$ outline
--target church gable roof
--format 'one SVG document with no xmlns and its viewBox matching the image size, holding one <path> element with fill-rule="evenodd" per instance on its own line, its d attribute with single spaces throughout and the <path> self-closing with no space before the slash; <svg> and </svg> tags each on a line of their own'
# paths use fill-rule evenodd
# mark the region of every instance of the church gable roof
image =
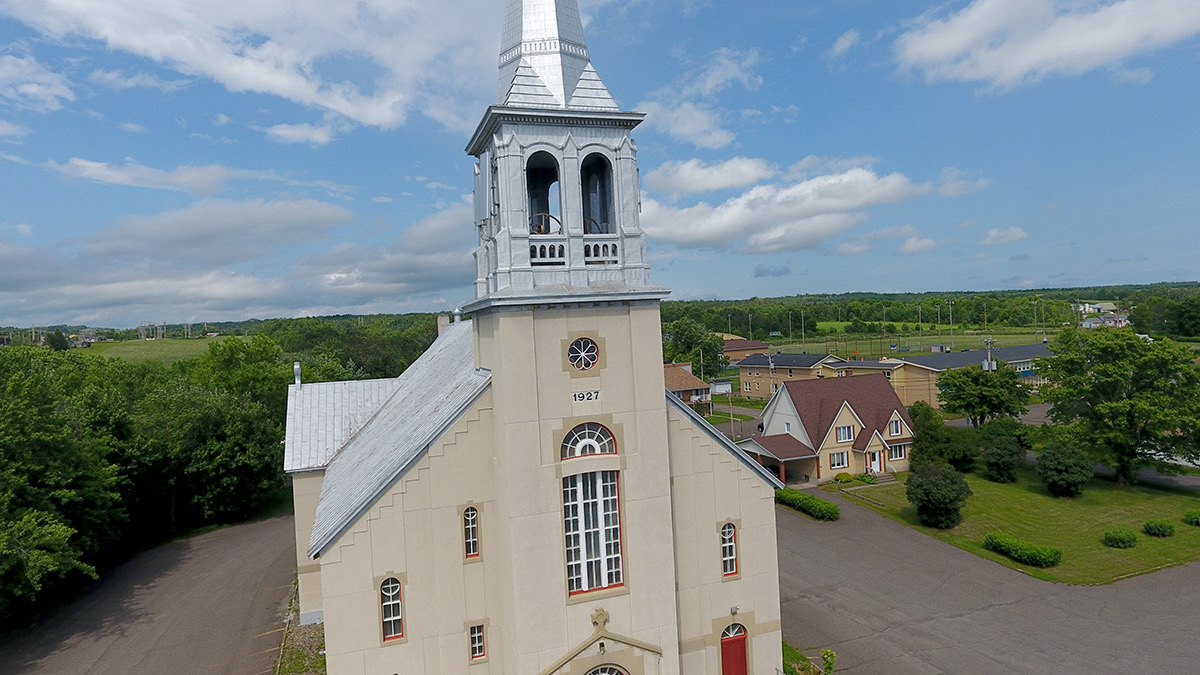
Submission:
<svg viewBox="0 0 1200 675">
<path fill-rule="evenodd" d="M 475 368 L 473 332 L 469 320 L 451 324 L 426 352 L 399 377 L 397 390 L 328 464 L 319 499 L 308 549 L 309 556 L 318 556 L 371 506 L 471 405 L 490 385 L 490 371 Z"/>
<path fill-rule="evenodd" d="M 324 468 L 336 453 L 365 425 L 400 386 L 399 378 L 298 384 L 289 385 L 284 450 L 284 471 L 290 473 Z"/>
<path fill-rule="evenodd" d="M 731 454 L 742 464 L 761 478 L 773 488 L 778 489 L 784 487 L 783 483 L 771 472 L 749 456 L 744 450 L 736 445 L 678 397 L 670 392 L 666 392 L 666 399 L 669 408 L 673 408 L 684 416 L 697 430 L 706 435 L 715 443 Z"/>
</svg>

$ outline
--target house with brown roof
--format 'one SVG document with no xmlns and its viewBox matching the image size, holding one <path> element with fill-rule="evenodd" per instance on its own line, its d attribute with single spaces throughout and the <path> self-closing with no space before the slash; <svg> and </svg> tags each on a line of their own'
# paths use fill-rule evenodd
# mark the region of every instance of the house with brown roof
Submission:
<svg viewBox="0 0 1200 675">
<path fill-rule="evenodd" d="M 723 353 L 731 364 L 738 362 L 754 354 L 766 354 L 769 349 L 769 345 L 765 342 L 747 339 L 728 339 L 724 341 Z"/>
<path fill-rule="evenodd" d="M 678 397 L 685 403 L 689 404 L 695 402 L 707 402 L 711 400 L 710 393 L 710 385 L 692 373 L 692 363 L 675 363 L 673 364 L 664 364 L 664 378 L 667 390 Z"/>
<path fill-rule="evenodd" d="M 776 473 L 785 482 L 829 481 L 839 473 L 893 473 L 909 469 L 909 456 L 913 440 L 912 423 L 904 406 L 888 379 L 881 373 L 850 377 L 798 380 L 783 383 L 764 409 L 762 435 L 740 441 L 738 445 Z"/>
</svg>

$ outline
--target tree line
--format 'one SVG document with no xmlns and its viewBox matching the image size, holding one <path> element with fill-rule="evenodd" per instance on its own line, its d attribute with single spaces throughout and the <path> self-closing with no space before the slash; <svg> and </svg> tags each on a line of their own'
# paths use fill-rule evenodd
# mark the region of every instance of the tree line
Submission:
<svg viewBox="0 0 1200 675">
<path fill-rule="evenodd" d="M 156 362 L 132 363 L 80 350 L 57 351 L 49 347 L 5 346 L 0 351 L 0 615 L 7 620 L 30 615 L 33 604 L 60 598 L 138 550 L 199 526 L 241 521 L 272 502 L 283 499 L 282 449 L 288 384 L 292 381 L 292 360 L 302 360 L 306 382 L 398 376 L 433 340 L 437 330 L 430 314 L 371 320 L 329 318 L 267 321 L 251 339 L 232 338 L 211 344 L 205 355 L 166 366 Z"/>
</svg>

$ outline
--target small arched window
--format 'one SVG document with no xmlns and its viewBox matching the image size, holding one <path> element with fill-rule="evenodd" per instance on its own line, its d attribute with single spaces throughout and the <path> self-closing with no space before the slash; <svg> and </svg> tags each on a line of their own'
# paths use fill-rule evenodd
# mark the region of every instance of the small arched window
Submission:
<svg viewBox="0 0 1200 675">
<path fill-rule="evenodd" d="M 614 232 L 613 221 L 612 170 L 607 158 L 600 154 L 594 153 L 586 157 L 581 166 L 581 177 L 583 201 L 584 234 L 610 234 Z"/>
<path fill-rule="evenodd" d="M 587 675 L 626 675 L 625 671 L 615 666 L 607 665 L 595 669 L 588 672 Z"/>
<path fill-rule="evenodd" d="M 383 635 L 384 641 L 403 638 L 402 604 L 401 597 L 401 586 L 397 578 L 392 577 L 384 580 L 381 585 L 381 602 Z"/>
<path fill-rule="evenodd" d="M 464 553 L 466 558 L 474 558 L 479 556 L 479 531 L 478 512 L 475 507 L 467 507 L 463 513 L 464 543 Z"/>
<path fill-rule="evenodd" d="M 559 170 L 557 161 L 550 153 L 542 151 L 532 154 L 526 166 L 526 172 L 528 207 L 531 234 L 561 234 L 561 203 L 559 185 Z"/>
<path fill-rule="evenodd" d="M 720 530 L 721 548 L 722 570 L 724 576 L 732 576 L 737 574 L 738 568 L 737 555 L 736 528 L 734 524 L 730 523 L 725 523 Z"/>
<path fill-rule="evenodd" d="M 617 450 L 612 434 L 602 424 L 588 422 L 577 426 L 570 431 L 564 439 L 561 448 L 561 459 L 600 454 L 615 454 Z"/>
</svg>

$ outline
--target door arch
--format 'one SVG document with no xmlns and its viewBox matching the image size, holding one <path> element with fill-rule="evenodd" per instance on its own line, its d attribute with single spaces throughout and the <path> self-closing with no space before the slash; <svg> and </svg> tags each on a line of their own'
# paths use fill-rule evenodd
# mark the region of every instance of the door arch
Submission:
<svg viewBox="0 0 1200 675">
<path fill-rule="evenodd" d="M 743 625 L 735 623 L 728 626 L 723 632 L 721 638 L 721 675 L 748 675 L 748 662 L 746 646 L 746 631 Z"/>
</svg>

